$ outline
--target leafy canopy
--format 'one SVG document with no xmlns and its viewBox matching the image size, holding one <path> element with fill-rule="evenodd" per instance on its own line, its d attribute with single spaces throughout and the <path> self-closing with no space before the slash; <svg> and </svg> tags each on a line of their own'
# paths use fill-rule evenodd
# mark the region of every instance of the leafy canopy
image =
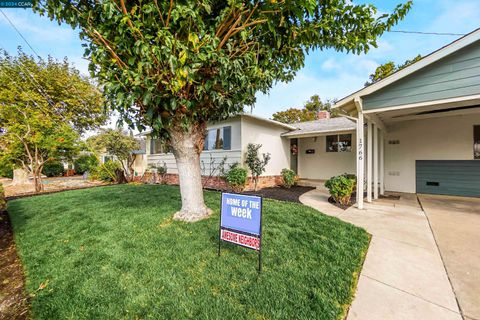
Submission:
<svg viewBox="0 0 480 320">
<path fill-rule="evenodd" d="M 136 139 L 120 129 L 104 129 L 100 134 L 91 137 L 87 139 L 87 144 L 97 153 L 107 152 L 109 154 L 117 157 L 119 161 L 124 161 L 128 160 L 131 156 L 133 151 L 140 149 L 139 143 Z"/>
<path fill-rule="evenodd" d="M 373 5 L 356 5 L 347 0 L 319 1 L 308 0 L 286 1 L 193 0 L 161 1 L 86 0 L 82 1 L 53 0 L 44 2 L 36 0 L 34 4 L 34 10 L 81 29 L 80 36 L 87 41 L 85 55 L 91 62 L 90 71 L 103 84 L 112 108 L 117 109 L 127 123 L 140 129 L 151 126 L 156 134 L 166 134 L 178 126 L 186 128 L 192 125 L 219 120 L 243 110 L 243 105 L 253 105 L 257 91 L 266 93 L 276 81 L 290 81 L 304 64 L 306 54 L 309 50 L 330 48 L 356 53 L 366 52 L 372 46 L 376 47 L 376 38 L 403 18 L 411 6 L 411 1 L 396 7 L 391 14 L 379 14 Z"/>
<path fill-rule="evenodd" d="M 335 101 L 336 100 L 327 100 L 323 103 L 318 95 L 313 95 L 304 105 L 303 109 L 295 108 L 290 108 L 286 110 L 277 112 L 272 115 L 272 118 L 277 121 L 290 124 L 295 123 L 308 121 L 312 121 L 317 119 L 317 115 L 319 111 L 326 111 L 330 112 L 331 117 L 336 117 L 338 112 L 337 110 L 331 108 Z"/>
<path fill-rule="evenodd" d="M 418 55 L 412 59 L 408 60 L 406 60 L 403 64 L 397 65 L 392 61 L 390 61 L 379 66 L 378 66 L 373 74 L 370 74 L 369 79 L 365 84 L 365 86 L 368 86 L 385 78 L 398 71 L 403 69 L 408 66 L 422 59 L 422 55 Z"/>
</svg>

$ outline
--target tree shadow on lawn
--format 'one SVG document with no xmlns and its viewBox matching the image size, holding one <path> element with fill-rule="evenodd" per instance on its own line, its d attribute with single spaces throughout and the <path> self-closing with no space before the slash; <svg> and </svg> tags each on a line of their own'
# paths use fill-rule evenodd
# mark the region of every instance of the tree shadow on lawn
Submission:
<svg viewBox="0 0 480 320">
<path fill-rule="evenodd" d="M 118 318 L 148 317 L 171 319 L 239 318 L 244 319 L 258 318 L 339 319 L 346 313 L 368 245 L 369 235 L 363 230 L 299 204 L 265 200 L 262 252 L 263 268 L 261 275 L 257 273 L 258 257 L 256 252 L 226 243 L 222 244 L 221 256 L 217 257 L 220 194 L 216 192 L 205 192 L 206 204 L 215 210 L 211 218 L 192 224 L 171 220 L 173 213 L 180 208 L 180 196 L 177 186 L 136 186 L 126 185 L 75 191 L 13 201 L 10 206 L 19 252 L 26 271 L 28 292 L 36 294 L 31 303 L 33 314 L 39 318 Z M 45 289 L 36 290 L 44 284 Z"/>
</svg>

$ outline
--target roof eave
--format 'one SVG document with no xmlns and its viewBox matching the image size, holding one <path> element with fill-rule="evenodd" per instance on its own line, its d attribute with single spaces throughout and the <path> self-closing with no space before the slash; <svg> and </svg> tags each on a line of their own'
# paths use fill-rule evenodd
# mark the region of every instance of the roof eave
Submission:
<svg viewBox="0 0 480 320">
<path fill-rule="evenodd" d="M 332 108 L 339 108 L 353 102 L 356 97 L 361 97 L 370 94 L 383 88 L 390 84 L 399 80 L 433 63 L 467 46 L 479 40 L 480 40 L 480 28 L 478 28 L 468 34 L 438 49 L 416 62 L 369 86 L 363 88 L 339 100 Z"/>
</svg>

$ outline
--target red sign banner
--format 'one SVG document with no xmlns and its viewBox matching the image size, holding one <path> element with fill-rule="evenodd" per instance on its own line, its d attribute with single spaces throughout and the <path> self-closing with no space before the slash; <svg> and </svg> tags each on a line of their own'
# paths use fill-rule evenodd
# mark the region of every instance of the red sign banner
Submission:
<svg viewBox="0 0 480 320">
<path fill-rule="evenodd" d="M 234 232 L 229 230 L 222 229 L 221 232 L 221 240 L 237 244 L 246 247 L 256 250 L 260 250 L 260 238 L 258 237 L 243 234 Z"/>
</svg>

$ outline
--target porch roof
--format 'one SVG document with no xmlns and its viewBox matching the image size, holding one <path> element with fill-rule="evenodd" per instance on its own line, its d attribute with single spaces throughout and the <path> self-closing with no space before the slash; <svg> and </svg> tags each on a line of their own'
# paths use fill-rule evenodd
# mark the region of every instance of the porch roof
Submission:
<svg viewBox="0 0 480 320">
<path fill-rule="evenodd" d="M 284 137 L 292 138 L 306 136 L 319 135 L 331 133 L 335 133 L 348 131 L 352 131 L 356 129 L 356 122 L 350 119 L 343 117 L 338 117 L 334 118 L 326 119 L 321 119 L 312 121 L 296 123 L 292 124 L 297 129 L 283 134 L 281 135 Z"/>
</svg>

